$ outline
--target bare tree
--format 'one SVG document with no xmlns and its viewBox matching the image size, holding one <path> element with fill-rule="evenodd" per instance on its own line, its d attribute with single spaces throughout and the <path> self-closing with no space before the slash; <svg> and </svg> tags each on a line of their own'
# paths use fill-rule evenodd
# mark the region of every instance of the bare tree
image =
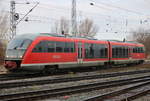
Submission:
<svg viewBox="0 0 150 101">
<path fill-rule="evenodd" d="M 83 20 L 79 26 L 79 36 L 88 37 L 94 37 L 98 31 L 98 27 L 94 24 L 93 20 L 91 20 L 87 18 L 84 20 Z"/>
<path fill-rule="evenodd" d="M 5 12 L 3 7 L 4 7 L 2 4 L 4 0 L 0 0 L 0 39 L 5 39 L 9 38 L 8 34 L 7 34 L 9 26 L 8 23 L 8 19 L 9 17 L 7 12 Z"/>
<path fill-rule="evenodd" d="M 140 28 L 136 31 L 131 32 L 134 34 L 130 35 L 130 37 L 131 39 L 140 43 L 144 44 L 144 45 L 146 49 L 146 54 L 150 54 L 150 45 L 149 47 L 150 41 L 150 30 L 146 30 L 142 28 Z"/>
<path fill-rule="evenodd" d="M 77 36 L 84 37 L 94 37 L 98 31 L 98 27 L 95 25 L 93 21 L 87 18 L 85 20 L 81 21 L 81 22 L 78 26 Z M 69 34 L 69 29 L 70 31 L 69 27 L 70 29 L 69 24 L 69 20 L 68 20 L 63 17 L 58 21 L 57 20 L 52 28 L 52 32 L 59 34 L 57 33 L 59 33 L 63 34 L 61 33 L 68 34 Z"/>
<path fill-rule="evenodd" d="M 68 34 L 69 32 L 69 20 L 65 19 L 63 16 L 58 22 L 57 20 L 52 28 L 52 32 L 59 34 L 59 33 L 62 34 Z"/>
<path fill-rule="evenodd" d="M 7 35 L 8 29 L 8 14 L 5 12 L 4 11 L 2 3 L 3 3 L 3 0 L 1 0 L 0 3 L 0 62 L 1 64 L 4 59 L 5 52 L 6 46 L 6 39 L 10 36 Z"/>
<path fill-rule="evenodd" d="M 4 13 L 6 12 L 1 11 L 0 20 L 0 38 L 3 39 L 9 39 L 9 37 L 7 33 L 8 33 L 8 14 Z"/>
</svg>

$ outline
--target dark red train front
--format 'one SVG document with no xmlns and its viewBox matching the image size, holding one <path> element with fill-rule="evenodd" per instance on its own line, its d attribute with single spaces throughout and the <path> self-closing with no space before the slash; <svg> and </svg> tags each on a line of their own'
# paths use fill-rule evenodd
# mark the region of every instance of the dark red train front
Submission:
<svg viewBox="0 0 150 101">
<path fill-rule="evenodd" d="M 24 55 L 28 47 L 32 42 L 32 40 L 36 37 L 29 35 L 21 35 L 14 38 L 14 39 L 10 41 L 7 47 L 5 58 L 5 62 L 4 64 L 5 68 L 7 68 L 9 70 L 15 70 L 19 68 L 22 61 Z"/>
</svg>

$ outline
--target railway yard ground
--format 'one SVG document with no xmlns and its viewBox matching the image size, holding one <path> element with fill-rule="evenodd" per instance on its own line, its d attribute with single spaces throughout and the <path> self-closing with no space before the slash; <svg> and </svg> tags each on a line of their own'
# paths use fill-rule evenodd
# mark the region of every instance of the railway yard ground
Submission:
<svg viewBox="0 0 150 101">
<path fill-rule="evenodd" d="M 0 74 L 8 73 L 7 72 L 7 71 L 1 64 L 0 66 Z"/>
<path fill-rule="evenodd" d="M 121 89 L 130 88 L 130 87 L 139 85 L 143 83 L 146 83 L 146 88 L 142 88 L 144 89 L 148 89 L 150 90 L 150 62 L 149 61 L 145 63 L 146 64 L 136 66 L 124 67 L 119 67 L 104 69 L 99 70 L 95 70 L 88 72 L 75 72 L 77 73 L 70 72 L 67 74 L 56 75 L 38 76 L 30 78 L 30 76 L 17 79 L 19 78 L 11 77 L 10 81 L 8 77 L 5 81 L 5 79 L 2 79 L 1 75 L 9 73 L 1 66 L 0 73 L 0 99 L 9 100 L 8 98 L 12 98 L 11 99 L 11 101 L 20 101 L 24 100 L 25 101 L 30 99 L 32 101 L 32 100 L 55 101 L 101 101 L 101 100 L 87 100 L 89 99 L 96 96 L 100 96 L 106 94 L 121 90 Z M 134 101 L 150 101 L 150 91 L 149 91 L 148 90 L 148 94 L 133 100 Z M 113 97 L 112 99 L 108 99 L 102 100 L 102 101 L 122 101 L 117 97 Z M 130 93 L 129 93 L 124 96 L 126 96 L 130 95 Z M 140 89 L 135 91 L 140 92 Z M 136 92 L 132 91 L 132 94 Z"/>
</svg>

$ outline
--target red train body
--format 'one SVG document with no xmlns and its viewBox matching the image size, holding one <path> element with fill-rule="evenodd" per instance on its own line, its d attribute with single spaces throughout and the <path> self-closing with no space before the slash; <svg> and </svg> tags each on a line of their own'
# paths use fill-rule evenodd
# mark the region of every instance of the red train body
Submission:
<svg viewBox="0 0 150 101">
<path fill-rule="evenodd" d="M 40 33 L 42 34 L 34 35 L 22 35 L 17 37 L 10 42 L 7 49 L 6 54 L 5 62 L 5 66 L 8 70 L 17 69 L 23 69 L 42 70 L 46 70 L 54 68 L 65 68 L 80 67 L 95 66 L 112 65 L 127 64 L 125 65 L 135 64 L 139 64 L 144 62 L 145 56 L 144 49 L 144 45 L 143 45 L 139 43 L 128 42 L 112 41 L 108 41 L 94 40 L 81 38 L 65 37 L 53 35 L 54 34 Z"/>
</svg>

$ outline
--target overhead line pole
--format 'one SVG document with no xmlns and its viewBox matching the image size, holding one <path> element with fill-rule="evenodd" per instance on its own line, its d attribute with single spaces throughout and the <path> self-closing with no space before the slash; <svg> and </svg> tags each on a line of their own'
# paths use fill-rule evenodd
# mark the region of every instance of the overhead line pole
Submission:
<svg viewBox="0 0 150 101">
<path fill-rule="evenodd" d="M 71 17 L 71 21 L 72 29 L 71 27 L 72 34 L 73 36 L 77 36 L 77 23 L 76 18 L 77 20 L 76 15 L 76 0 L 72 0 L 72 8 Z"/>
<path fill-rule="evenodd" d="M 14 38 L 12 37 L 16 35 L 16 23 L 15 16 L 13 15 L 17 14 L 15 12 L 15 1 L 11 1 L 10 4 L 10 34 L 11 34 L 9 38 L 10 39 Z"/>
<path fill-rule="evenodd" d="M 10 33 L 9 37 L 10 35 L 9 39 L 12 39 L 16 34 L 16 28 L 17 26 L 27 15 L 33 11 L 33 9 L 35 9 L 39 3 L 40 2 L 36 2 L 36 5 L 32 8 L 19 20 L 19 14 L 17 13 L 16 12 L 15 8 L 16 4 L 31 4 L 29 2 L 23 3 L 17 3 L 13 0 L 11 1 L 10 2 Z M 18 20 L 20 21 L 17 21 Z"/>
</svg>

